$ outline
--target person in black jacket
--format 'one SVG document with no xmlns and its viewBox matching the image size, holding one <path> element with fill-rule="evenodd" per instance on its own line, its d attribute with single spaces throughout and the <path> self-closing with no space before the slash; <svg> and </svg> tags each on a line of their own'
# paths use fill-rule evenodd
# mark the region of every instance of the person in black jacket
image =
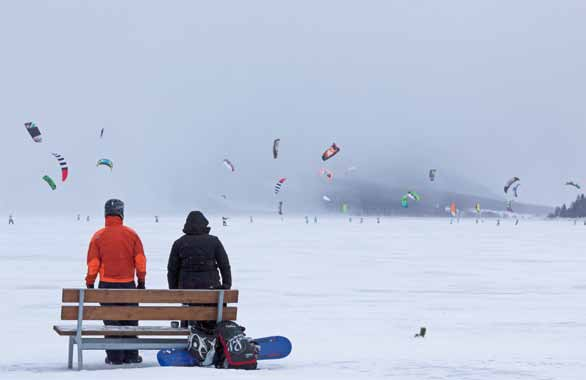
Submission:
<svg viewBox="0 0 586 380">
<path fill-rule="evenodd" d="M 232 284 L 230 263 L 224 247 L 217 237 L 209 234 L 210 230 L 209 222 L 200 211 L 191 211 L 187 218 L 183 231 L 184 235 L 173 243 L 168 263 L 168 281 L 169 289 L 230 289 Z"/>
</svg>

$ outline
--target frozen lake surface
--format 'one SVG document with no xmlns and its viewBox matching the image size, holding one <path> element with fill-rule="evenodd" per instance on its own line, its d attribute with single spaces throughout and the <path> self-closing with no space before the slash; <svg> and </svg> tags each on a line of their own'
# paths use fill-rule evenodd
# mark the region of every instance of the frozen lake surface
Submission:
<svg viewBox="0 0 586 380">
<path fill-rule="evenodd" d="M 355 379 L 359 378 L 424 379 L 585 379 L 586 371 L 586 226 L 569 222 L 523 221 L 516 227 L 510 220 L 497 227 L 494 220 L 477 225 L 470 219 L 450 226 L 448 219 L 383 219 L 380 225 L 371 218 L 361 224 L 334 217 L 320 218 L 319 223 L 306 225 L 302 217 L 274 218 L 264 217 L 250 224 L 247 218 L 230 219 L 230 227 L 221 227 L 215 217 L 212 231 L 222 239 L 232 262 L 234 288 L 240 289 L 239 320 L 250 336 L 285 335 L 293 341 L 293 353 L 286 360 L 261 362 L 257 372 L 229 371 L 204 368 L 158 368 L 153 350 L 142 352 L 145 362 L 138 367 L 112 369 L 103 364 L 103 352 L 85 352 L 86 370 L 80 373 L 66 370 L 67 339 L 56 335 L 51 326 L 59 322 L 60 288 L 84 286 L 86 249 L 91 235 L 103 223 L 98 218 L 89 223 L 63 219 L 20 218 L 15 226 L 0 225 L 0 321 L 2 327 L 0 379 L 176 379 L 180 378 L 217 379 Z M 166 264 L 172 242 L 180 236 L 184 218 L 162 218 L 158 225 L 150 218 L 129 218 L 127 223 L 141 235 L 148 261 L 147 288 L 166 288 Z M 421 326 L 428 327 L 425 339 L 413 338 Z"/>
</svg>

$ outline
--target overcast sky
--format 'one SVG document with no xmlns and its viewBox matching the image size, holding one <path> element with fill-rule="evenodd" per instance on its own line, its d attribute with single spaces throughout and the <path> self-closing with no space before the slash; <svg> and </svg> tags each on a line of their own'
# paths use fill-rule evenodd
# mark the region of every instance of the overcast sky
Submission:
<svg viewBox="0 0 586 380">
<path fill-rule="evenodd" d="M 414 178 L 425 178 L 429 167 L 438 167 L 438 177 L 464 178 L 501 196 L 504 181 L 515 174 L 523 180 L 522 201 L 549 204 L 570 200 L 576 194 L 562 185 L 569 179 L 586 184 L 583 148 L 586 144 L 586 3 L 582 1 L 294 1 L 10 1 L 0 5 L 0 145 L 4 158 L 0 204 L 0 212 L 100 212 L 106 197 L 122 197 L 133 210 L 156 213 L 196 208 L 239 207 L 250 202 L 261 209 L 273 206 L 272 186 L 279 177 L 289 177 L 286 197 L 300 203 L 315 199 L 321 185 L 316 174 L 321 166 L 320 153 L 335 140 L 342 148 L 340 155 L 327 164 L 339 173 L 352 164 L 359 168 L 357 175 L 402 187 L 406 172 Z M 58 164 L 49 153 L 54 151 L 64 155 L 70 165 L 70 178 L 53 192 L 40 180 L 45 173 L 59 180 Z M 35 120 L 44 134 L 43 144 L 33 144 L 22 123 Z M 282 158 L 272 160 L 271 143 L 281 137 Z M 114 171 L 94 165 L 102 156 L 114 160 Z M 221 164 L 226 156 L 234 162 L 238 172 L 231 174 Z M 104 139 L 99 139 L 99 129 L 105 128 Z M 230 195 L 225 203 L 220 194 Z"/>
</svg>

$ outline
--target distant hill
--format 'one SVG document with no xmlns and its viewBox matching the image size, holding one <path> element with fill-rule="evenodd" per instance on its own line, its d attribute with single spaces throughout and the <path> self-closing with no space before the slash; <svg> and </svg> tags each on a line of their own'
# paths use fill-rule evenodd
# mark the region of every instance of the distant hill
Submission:
<svg viewBox="0 0 586 380">
<path fill-rule="evenodd" d="M 422 198 L 420 202 L 410 202 L 409 209 L 402 208 L 400 200 L 403 195 L 411 189 L 394 187 L 367 181 L 351 179 L 339 179 L 335 188 L 328 189 L 328 195 L 333 201 L 324 206 L 330 211 L 339 211 L 340 204 L 347 203 L 352 214 L 376 215 L 433 216 L 447 216 L 446 208 L 454 201 L 457 207 L 464 215 L 469 214 L 473 215 L 475 206 L 478 201 L 482 209 L 488 212 L 492 212 L 496 215 L 506 211 L 506 202 L 504 198 L 498 199 L 489 195 L 478 196 L 474 195 L 433 189 L 433 186 L 426 186 L 424 190 L 413 189 L 418 191 Z M 545 216 L 553 211 L 553 207 L 520 203 L 513 201 L 513 208 L 516 213 Z"/>
</svg>

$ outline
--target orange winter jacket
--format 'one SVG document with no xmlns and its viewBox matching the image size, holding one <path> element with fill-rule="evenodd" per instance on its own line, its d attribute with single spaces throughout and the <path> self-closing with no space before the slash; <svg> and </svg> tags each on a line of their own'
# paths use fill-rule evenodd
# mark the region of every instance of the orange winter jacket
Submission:
<svg viewBox="0 0 586 380">
<path fill-rule="evenodd" d="M 100 281 L 120 283 L 134 281 L 135 277 L 135 272 L 139 281 L 144 281 L 146 276 L 146 259 L 141 240 L 135 231 L 130 228 L 123 225 L 122 219 L 116 216 L 106 216 L 105 227 L 96 232 L 93 236 L 90 243 L 87 258 L 88 269 L 86 279 L 86 285 L 93 285 L 98 274 L 100 275 Z"/>
</svg>

